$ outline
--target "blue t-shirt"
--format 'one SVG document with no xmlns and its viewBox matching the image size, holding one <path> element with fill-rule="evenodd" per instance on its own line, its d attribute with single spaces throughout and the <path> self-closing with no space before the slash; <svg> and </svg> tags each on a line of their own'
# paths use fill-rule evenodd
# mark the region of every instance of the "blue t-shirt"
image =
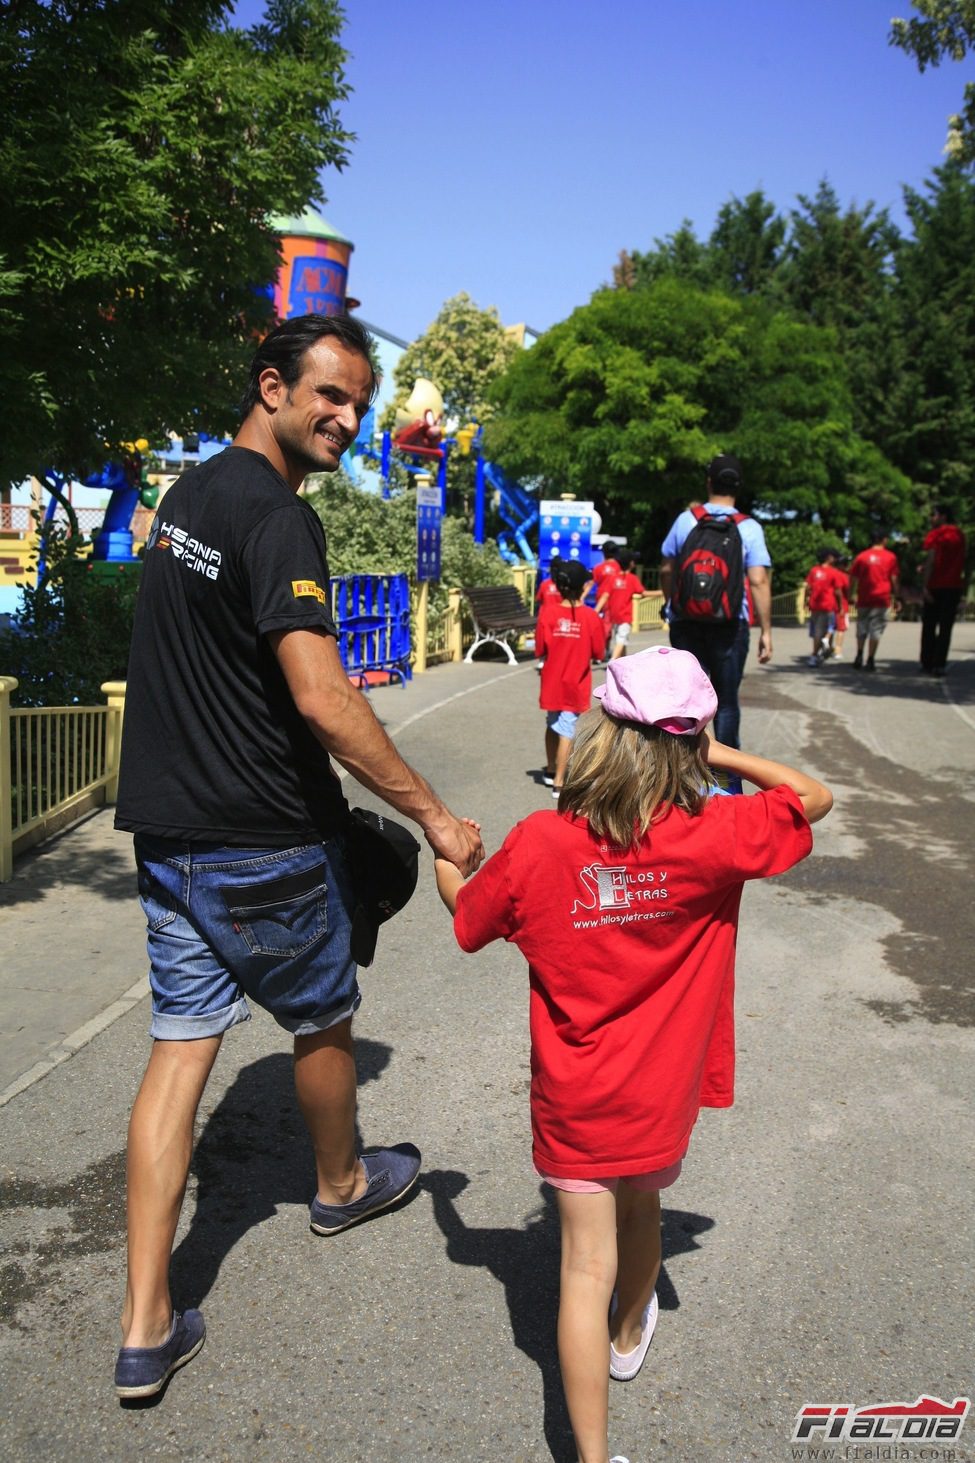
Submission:
<svg viewBox="0 0 975 1463">
<path fill-rule="evenodd" d="M 738 526 L 742 543 L 743 565 L 746 572 L 751 567 L 771 567 L 771 561 L 761 526 L 754 518 L 746 517 Z M 662 544 L 662 557 L 676 561 L 685 541 L 698 520 L 691 510 L 687 509 L 678 516 Z M 707 503 L 706 508 L 712 516 L 731 515 L 738 511 L 734 505 Z M 749 617 L 747 595 L 742 596 L 741 617 L 747 621 Z"/>
</svg>

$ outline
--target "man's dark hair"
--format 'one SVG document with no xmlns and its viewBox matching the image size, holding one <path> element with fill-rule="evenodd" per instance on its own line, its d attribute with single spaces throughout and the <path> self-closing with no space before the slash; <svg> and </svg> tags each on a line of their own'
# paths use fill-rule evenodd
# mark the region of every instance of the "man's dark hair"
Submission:
<svg viewBox="0 0 975 1463">
<path fill-rule="evenodd" d="M 374 399 L 379 386 L 372 358 L 372 338 L 360 322 L 347 314 L 332 316 L 311 313 L 298 316 L 284 322 L 269 333 L 261 343 L 251 362 L 247 386 L 240 404 L 241 419 L 245 420 L 261 399 L 260 374 L 270 366 L 277 370 L 289 391 L 296 385 L 302 374 L 302 364 L 305 353 L 322 339 L 333 337 L 351 350 L 363 356 L 369 364 L 372 375 L 370 402 Z"/>
<path fill-rule="evenodd" d="M 605 558 L 613 557 L 618 552 L 618 545 L 613 541 L 607 538 L 602 545 L 602 552 Z"/>
<path fill-rule="evenodd" d="M 932 505 L 931 512 L 937 513 L 948 523 L 953 524 L 955 520 L 954 510 L 951 506 L 945 503 L 936 503 Z"/>
</svg>

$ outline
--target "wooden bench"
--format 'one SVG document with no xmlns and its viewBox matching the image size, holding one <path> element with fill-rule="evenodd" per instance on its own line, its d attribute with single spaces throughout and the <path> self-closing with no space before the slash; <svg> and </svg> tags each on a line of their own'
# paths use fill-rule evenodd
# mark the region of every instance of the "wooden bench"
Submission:
<svg viewBox="0 0 975 1463">
<path fill-rule="evenodd" d="M 475 639 L 464 658 L 467 663 L 471 662 L 475 651 L 485 643 L 497 644 L 504 650 L 511 664 L 517 663 L 510 641 L 535 631 L 536 618 L 526 607 L 514 585 L 464 588 L 462 592 L 469 604 L 474 625 Z"/>
</svg>

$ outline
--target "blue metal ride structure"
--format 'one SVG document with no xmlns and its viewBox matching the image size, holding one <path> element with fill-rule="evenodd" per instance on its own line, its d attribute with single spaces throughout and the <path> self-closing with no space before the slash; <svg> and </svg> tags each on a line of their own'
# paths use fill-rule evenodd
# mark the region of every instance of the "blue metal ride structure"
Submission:
<svg viewBox="0 0 975 1463">
<path fill-rule="evenodd" d="M 511 531 L 502 531 L 497 536 L 498 550 L 506 562 L 514 564 L 522 562 L 535 563 L 537 556 L 529 544 L 527 534 L 537 529 L 539 516 L 538 505 L 533 495 L 520 484 L 507 477 L 499 465 L 478 457 L 478 487 L 475 517 L 475 542 L 484 543 L 484 497 L 481 481 L 482 475 L 498 495 L 498 513 Z M 520 553 L 512 547 L 512 538 Z"/>
</svg>

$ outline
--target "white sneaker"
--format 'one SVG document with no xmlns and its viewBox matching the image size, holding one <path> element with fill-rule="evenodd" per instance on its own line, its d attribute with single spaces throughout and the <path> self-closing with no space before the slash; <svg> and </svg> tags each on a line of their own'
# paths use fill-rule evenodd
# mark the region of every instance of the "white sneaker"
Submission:
<svg viewBox="0 0 975 1463">
<path fill-rule="evenodd" d="M 610 1342 L 610 1375 L 614 1380 L 627 1381 L 635 1378 L 643 1365 L 655 1328 L 658 1316 L 658 1302 L 654 1292 L 643 1314 L 641 1339 L 637 1347 L 630 1353 L 619 1353 Z"/>
<path fill-rule="evenodd" d="M 629 1460 L 622 1455 L 615 1455 L 610 1459 L 610 1463 L 629 1463 Z"/>
</svg>

